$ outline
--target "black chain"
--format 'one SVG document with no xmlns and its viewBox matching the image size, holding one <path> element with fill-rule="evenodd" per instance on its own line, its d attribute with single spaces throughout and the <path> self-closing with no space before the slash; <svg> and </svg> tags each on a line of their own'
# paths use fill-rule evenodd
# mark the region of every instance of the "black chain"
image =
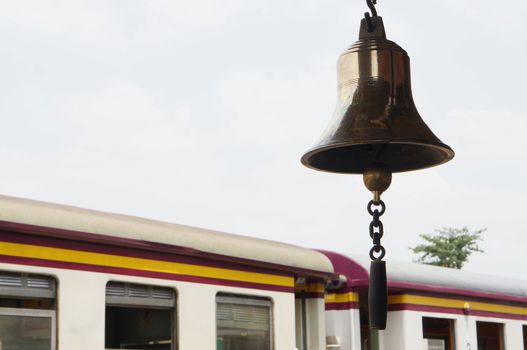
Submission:
<svg viewBox="0 0 527 350">
<path fill-rule="evenodd" d="M 383 236 L 383 225 L 380 220 L 380 216 L 384 214 L 386 207 L 382 200 L 377 201 L 371 200 L 368 204 L 367 209 L 369 214 L 373 216 L 373 219 L 369 227 L 370 236 L 373 241 L 373 246 L 370 250 L 369 255 L 372 260 L 382 260 L 386 253 L 385 249 L 381 244 L 381 239 Z M 375 253 L 380 253 L 378 257 L 375 257 Z M 372 208 L 374 207 L 380 207 L 380 212 L 378 208 Z"/>
</svg>

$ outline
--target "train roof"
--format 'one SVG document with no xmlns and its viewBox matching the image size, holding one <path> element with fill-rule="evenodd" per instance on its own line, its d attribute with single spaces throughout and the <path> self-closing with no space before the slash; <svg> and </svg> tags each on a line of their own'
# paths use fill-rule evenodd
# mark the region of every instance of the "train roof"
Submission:
<svg viewBox="0 0 527 350">
<path fill-rule="evenodd" d="M 465 271 L 456 269 L 392 260 L 388 259 L 386 263 L 387 271 L 388 287 L 394 289 L 417 290 L 450 294 L 463 294 L 475 296 L 497 298 L 509 297 L 514 300 L 527 302 L 527 280 L 515 279 Z M 324 252 L 332 261 L 336 272 L 346 276 L 351 287 L 367 286 L 368 274 L 370 262 L 369 257 L 352 254 L 343 254 Z"/>
<path fill-rule="evenodd" d="M 50 229 L 67 234 L 90 234 L 102 237 L 115 237 L 123 241 L 132 240 L 179 247 L 190 253 L 195 252 L 208 254 L 215 256 L 231 257 L 242 260 L 254 261 L 278 267 L 282 266 L 326 274 L 333 274 L 333 267 L 330 261 L 325 255 L 313 250 L 289 244 L 181 225 L 131 216 L 108 213 L 69 206 L 7 196 L 0 195 L 0 229 L 7 230 L 15 229 L 38 234 L 43 228 Z"/>
</svg>

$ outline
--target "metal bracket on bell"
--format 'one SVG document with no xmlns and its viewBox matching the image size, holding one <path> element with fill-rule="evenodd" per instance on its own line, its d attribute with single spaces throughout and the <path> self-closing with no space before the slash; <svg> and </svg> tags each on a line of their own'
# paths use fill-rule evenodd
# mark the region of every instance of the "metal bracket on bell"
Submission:
<svg viewBox="0 0 527 350">
<path fill-rule="evenodd" d="M 382 17 L 378 16 L 374 17 L 370 17 L 369 14 L 367 16 L 361 20 L 361 23 L 359 31 L 359 40 L 370 39 L 368 38 L 386 39 L 386 34 L 383 22 Z"/>
<path fill-rule="evenodd" d="M 363 175 L 363 180 L 365 185 L 373 194 L 373 199 L 374 203 L 379 203 L 381 194 L 390 186 L 392 178 L 392 174 L 388 166 L 382 163 L 378 162 L 374 162 L 368 167 L 364 170 Z"/>
<path fill-rule="evenodd" d="M 375 25 L 372 20 L 372 17 L 377 17 L 377 12 L 374 6 L 375 3 L 376 5 L 376 0 L 366 0 L 367 5 L 371 11 L 372 13 L 371 15 L 367 12 L 364 13 L 365 19 L 367 24 L 368 32 L 372 32 L 374 30 L 375 26 Z"/>
</svg>

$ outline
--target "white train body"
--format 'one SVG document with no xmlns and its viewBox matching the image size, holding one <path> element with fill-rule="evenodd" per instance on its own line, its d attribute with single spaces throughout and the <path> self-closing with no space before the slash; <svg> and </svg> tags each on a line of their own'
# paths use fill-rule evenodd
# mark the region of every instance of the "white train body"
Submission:
<svg viewBox="0 0 527 350">
<path fill-rule="evenodd" d="M 290 245 L 136 218 L 8 197 L 0 197 L 0 349 L 51 349 L 70 350 L 127 348 L 132 349 L 174 349 L 189 350 L 254 348 L 259 349 L 291 350 L 295 348 L 295 282 L 313 280 L 323 281 L 333 276 L 332 266 L 327 258 L 319 252 Z M 324 299 L 307 300 L 305 312 L 315 322 L 306 322 L 307 330 L 305 337 L 311 348 L 324 348 Z"/>
<path fill-rule="evenodd" d="M 524 349 L 527 341 L 527 286 L 525 282 L 485 277 L 454 270 L 411 264 L 388 262 L 389 306 L 387 329 L 378 333 L 370 332 L 367 327 L 367 298 L 368 262 L 361 257 L 350 257 L 330 252 L 320 252 L 291 245 L 120 215 L 110 214 L 29 200 L 0 196 L 0 350 L 146 349 L 151 350 L 345 350 L 374 349 L 483 350 Z"/>
</svg>

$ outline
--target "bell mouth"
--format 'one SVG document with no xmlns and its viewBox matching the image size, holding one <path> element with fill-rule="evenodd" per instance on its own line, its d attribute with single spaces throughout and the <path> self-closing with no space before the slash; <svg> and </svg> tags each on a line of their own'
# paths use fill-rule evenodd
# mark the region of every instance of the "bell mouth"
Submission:
<svg viewBox="0 0 527 350">
<path fill-rule="evenodd" d="M 392 141 L 388 143 L 378 142 L 373 142 L 365 144 L 348 144 L 350 143 L 328 145 L 323 147 L 317 147 L 307 152 L 301 159 L 302 164 L 312 169 L 329 172 L 352 174 L 362 174 L 366 168 L 374 162 L 382 163 L 388 166 L 393 173 L 417 170 L 432 167 L 446 162 L 454 157 L 454 151 L 447 145 L 440 143 L 402 142 Z"/>
</svg>

